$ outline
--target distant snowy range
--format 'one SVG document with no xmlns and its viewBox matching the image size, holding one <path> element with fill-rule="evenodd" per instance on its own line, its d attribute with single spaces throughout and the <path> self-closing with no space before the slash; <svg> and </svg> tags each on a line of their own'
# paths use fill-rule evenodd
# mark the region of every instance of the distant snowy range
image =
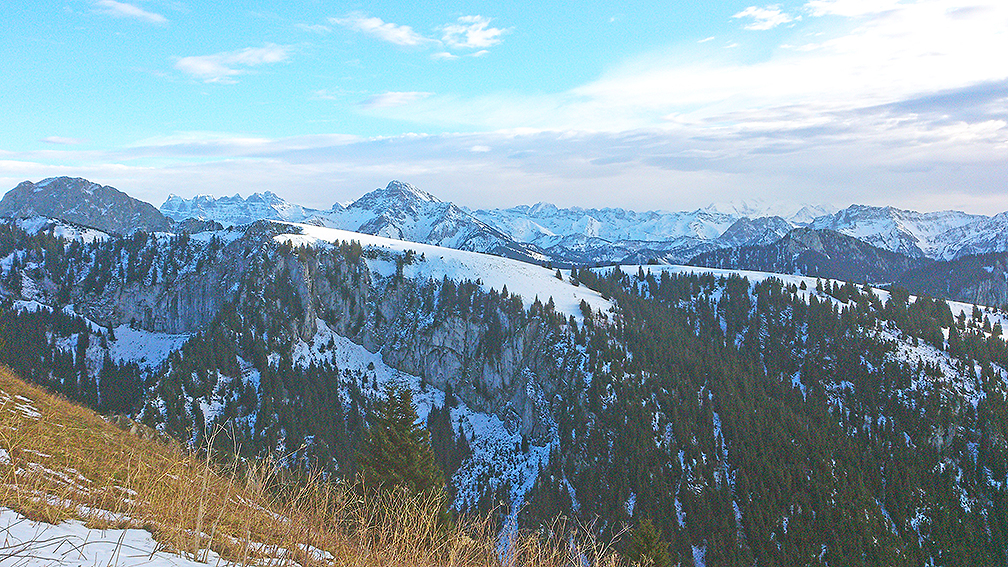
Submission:
<svg viewBox="0 0 1008 567">
<path fill-rule="evenodd" d="M 754 200 L 707 207 L 691 211 L 636 211 L 619 208 L 560 208 L 546 202 L 507 208 L 473 210 L 444 201 L 407 183 L 392 180 L 386 187 L 373 190 L 346 206 L 336 204 L 329 210 L 313 209 L 288 202 L 271 192 L 229 197 L 198 196 L 188 199 L 172 195 L 161 205 L 160 212 L 178 224 L 193 219 L 216 222 L 224 226 L 248 224 L 260 219 L 298 222 L 471 251 L 491 253 L 539 263 L 574 265 L 657 263 L 685 263 L 702 254 L 719 250 L 772 245 L 797 228 L 836 232 L 903 256 L 948 261 L 965 255 L 1008 251 L 1008 212 L 991 217 L 955 211 L 922 212 L 855 204 L 841 210 L 823 204 L 804 204 L 792 210 Z"/>
</svg>

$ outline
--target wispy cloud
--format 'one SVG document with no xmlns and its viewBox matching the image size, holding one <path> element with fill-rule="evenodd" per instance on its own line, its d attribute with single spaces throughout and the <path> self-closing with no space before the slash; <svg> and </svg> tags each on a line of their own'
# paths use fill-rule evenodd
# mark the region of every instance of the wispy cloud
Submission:
<svg viewBox="0 0 1008 567">
<path fill-rule="evenodd" d="M 768 30 L 776 27 L 780 25 L 792 22 L 795 18 L 782 11 L 780 5 L 772 5 L 764 7 L 751 6 L 731 16 L 736 19 L 751 19 L 752 21 L 744 26 L 747 30 Z"/>
<path fill-rule="evenodd" d="M 209 55 L 184 57 L 177 60 L 174 66 L 176 69 L 204 82 L 231 83 L 235 82 L 234 77 L 246 73 L 248 68 L 268 64 L 277 63 L 287 60 L 289 56 L 288 49 L 283 46 L 270 44 L 260 48 L 250 47 L 234 51 L 220 53 Z"/>
<path fill-rule="evenodd" d="M 359 13 L 353 13 L 341 18 L 330 18 L 331 23 L 349 28 L 397 45 L 410 47 L 423 45 L 434 41 L 416 32 L 409 25 L 399 25 L 389 22 L 385 22 L 379 18 Z"/>
<path fill-rule="evenodd" d="M 430 97 L 433 93 L 412 91 L 406 92 L 396 92 L 387 92 L 371 96 L 360 102 L 360 106 L 367 109 L 386 108 L 402 107 L 423 99 Z"/>
<path fill-rule="evenodd" d="M 42 142 L 50 144 L 61 145 L 77 145 L 85 143 L 86 140 L 77 138 L 56 136 L 50 136 L 41 139 Z"/>
<path fill-rule="evenodd" d="M 146 10 L 134 5 L 113 0 L 98 0 L 94 5 L 105 13 L 114 17 L 133 18 L 156 24 L 163 24 L 167 23 L 167 19 L 160 14 Z"/>
<path fill-rule="evenodd" d="M 322 35 L 330 33 L 333 30 L 328 26 L 320 24 L 311 24 L 299 23 L 294 25 L 301 30 Z"/>
<path fill-rule="evenodd" d="M 885 12 L 896 8 L 901 0 L 811 0 L 803 7 L 814 16 L 835 15 L 849 17 L 855 17 Z"/>
<path fill-rule="evenodd" d="M 489 27 L 490 19 L 479 15 L 461 17 L 454 23 L 445 25 L 443 29 L 444 33 L 442 39 L 445 44 L 456 49 L 484 49 L 499 44 L 502 40 L 501 36 L 509 30 Z"/>
</svg>

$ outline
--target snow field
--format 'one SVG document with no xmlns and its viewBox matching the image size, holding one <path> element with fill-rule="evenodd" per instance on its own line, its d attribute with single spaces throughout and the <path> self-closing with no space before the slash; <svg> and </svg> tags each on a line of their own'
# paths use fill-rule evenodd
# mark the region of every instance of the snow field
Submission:
<svg viewBox="0 0 1008 567">
<path fill-rule="evenodd" d="M 612 302 L 601 297 L 598 293 L 583 286 L 573 286 L 566 277 L 562 280 L 555 278 L 555 270 L 507 258 L 429 245 L 310 225 L 287 223 L 301 229 L 303 234 L 280 234 L 274 239 L 281 243 L 289 241 L 294 245 L 316 245 L 320 243 L 337 244 L 342 241 L 359 241 L 361 245 L 400 254 L 412 249 L 416 255 L 414 263 L 403 268 L 404 277 L 415 279 L 441 279 L 445 277 L 456 281 L 480 279 L 484 290 L 500 290 L 506 285 L 509 292 L 520 295 L 526 308 L 537 298 L 545 304 L 551 296 L 558 312 L 582 322 L 580 303 L 584 299 L 593 310 L 607 311 L 614 306 Z M 389 276 L 389 262 L 382 260 L 368 260 L 369 268 L 385 277 Z"/>
</svg>

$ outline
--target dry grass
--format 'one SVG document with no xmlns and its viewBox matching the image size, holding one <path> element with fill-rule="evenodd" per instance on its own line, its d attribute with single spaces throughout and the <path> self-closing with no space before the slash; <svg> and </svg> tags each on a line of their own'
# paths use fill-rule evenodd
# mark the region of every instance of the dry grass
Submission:
<svg viewBox="0 0 1008 567">
<path fill-rule="evenodd" d="M 32 519 L 54 523 L 76 517 L 97 528 L 141 527 L 150 531 L 161 547 L 204 562 L 209 548 L 227 560 L 243 565 L 430 566 L 527 566 L 619 565 L 618 555 L 592 539 L 586 529 L 570 529 L 560 521 L 548 533 L 518 533 L 510 538 L 507 554 L 499 551 L 497 531 L 486 518 L 468 518 L 446 528 L 439 520 L 440 499 L 375 492 L 366 494 L 314 478 L 292 481 L 267 463 L 222 465 L 193 455 L 177 443 L 115 427 L 96 414 L 27 384 L 0 366 L 0 503 Z"/>
</svg>

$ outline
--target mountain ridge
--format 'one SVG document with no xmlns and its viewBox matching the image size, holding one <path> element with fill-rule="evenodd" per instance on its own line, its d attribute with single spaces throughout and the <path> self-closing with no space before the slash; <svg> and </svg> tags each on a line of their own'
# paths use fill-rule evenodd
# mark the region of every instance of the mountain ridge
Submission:
<svg viewBox="0 0 1008 567">
<path fill-rule="evenodd" d="M 0 201 L 0 215 L 18 218 L 41 216 L 58 218 L 77 224 L 95 228 L 107 232 L 126 234 L 139 230 L 167 232 L 171 229 L 171 221 L 150 204 L 136 199 L 113 187 L 100 185 L 82 178 L 54 177 L 37 182 L 24 181 L 6 193 Z"/>
</svg>

